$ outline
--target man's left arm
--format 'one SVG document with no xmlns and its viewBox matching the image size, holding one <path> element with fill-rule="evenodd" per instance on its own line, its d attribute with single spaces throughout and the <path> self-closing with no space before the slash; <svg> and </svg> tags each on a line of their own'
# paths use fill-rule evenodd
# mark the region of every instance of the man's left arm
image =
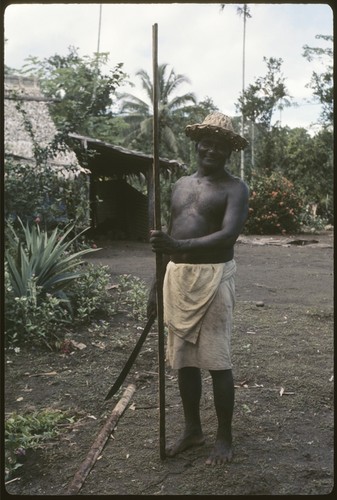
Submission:
<svg viewBox="0 0 337 500">
<path fill-rule="evenodd" d="M 222 228 L 221 232 L 226 246 L 233 246 L 241 232 L 248 215 L 248 210 L 249 190 L 247 185 L 241 180 L 230 193 L 229 192 L 227 205 L 224 217 L 222 223 Z"/>
</svg>

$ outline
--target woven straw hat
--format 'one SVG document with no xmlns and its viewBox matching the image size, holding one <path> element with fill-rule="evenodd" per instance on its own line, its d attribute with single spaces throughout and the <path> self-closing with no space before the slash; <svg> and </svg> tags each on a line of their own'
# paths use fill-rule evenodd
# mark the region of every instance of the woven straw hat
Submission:
<svg viewBox="0 0 337 500">
<path fill-rule="evenodd" d="M 201 124 L 195 124 L 186 126 L 185 131 L 186 135 L 193 140 L 197 140 L 206 135 L 222 137 L 231 144 L 233 150 L 238 151 L 243 149 L 248 145 L 248 141 L 234 131 L 231 118 L 219 112 L 215 112 L 208 115 Z"/>
</svg>

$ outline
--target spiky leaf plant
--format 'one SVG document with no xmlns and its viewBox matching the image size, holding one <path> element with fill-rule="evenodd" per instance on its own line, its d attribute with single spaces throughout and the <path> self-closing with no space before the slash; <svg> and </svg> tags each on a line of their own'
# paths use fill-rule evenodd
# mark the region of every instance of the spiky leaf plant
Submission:
<svg viewBox="0 0 337 500">
<path fill-rule="evenodd" d="M 78 269 L 82 255 L 99 249 L 83 249 L 74 253 L 69 251 L 71 246 L 87 229 L 79 233 L 73 238 L 66 239 L 73 229 L 73 225 L 69 226 L 62 235 L 57 227 L 50 235 L 40 229 L 37 224 L 30 228 L 27 222 L 25 227 L 20 219 L 25 241 L 20 240 L 13 227 L 10 226 L 12 243 L 16 248 L 16 255 L 11 251 L 6 251 L 6 258 L 10 279 L 14 294 L 16 297 L 29 296 L 31 289 L 30 284 L 33 279 L 40 292 L 40 297 L 51 294 L 69 303 L 66 290 L 71 283 L 81 275 Z"/>
</svg>

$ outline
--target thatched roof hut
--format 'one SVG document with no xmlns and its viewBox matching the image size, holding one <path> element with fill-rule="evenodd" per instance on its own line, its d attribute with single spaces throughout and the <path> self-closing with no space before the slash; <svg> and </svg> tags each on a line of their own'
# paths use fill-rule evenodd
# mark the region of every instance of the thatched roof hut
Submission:
<svg viewBox="0 0 337 500">
<path fill-rule="evenodd" d="M 57 152 L 54 157 L 48 158 L 48 163 L 60 174 L 66 177 L 78 176 L 81 172 L 89 174 L 90 180 L 89 196 L 91 225 L 103 235 L 115 239 L 138 239 L 147 240 L 149 227 L 152 227 L 153 211 L 152 174 L 153 156 L 130 150 L 92 138 L 76 134 L 68 134 L 74 150 L 67 149 L 66 152 Z M 34 148 L 32 138 L 25 125 L 24 114 L 31 125 L 35 142 L 41 147 L 47 147 L 56 136 L 57 130 L 49 114 L 48 105 L 49 100 L 42 95 L 38 82 L 36 78 L 12 75 L 6 75 L 5 83 L 5 155 L 19 162 L 25 161 L 35 163 Z M 183 171 L 185 166 L 176 161 L 160 158 L 159 164 L 162 175 L 169 176 L 172 171 Z M 146 180 L 147 197 L 129 184 L 130 176 L 139 176 Z"/>
<path fill-rule="evenodd" d="M 19 161 L 35 162 L 33 142 L 32 138 L 25 124 L 24 115 L 31 126 L 35 142 L 41 147 L 47 147 L 53 140 L 57 134 L 57 130 L 51 118 L 48 108 L 48 100 L 42 94 L 37 81 L 34 77 L 28 77 L 13 75 L 10 76 L 6 75 L 4 85 L 4 143 L 5 155 Z M 81 173 L 87 173 L 87 170 L 81 167 L 75 153 L 68 148 L 66 151 L 57 151 L 54 156 L 48 158 L 48 164 L 52 165 L 58 172 L 65 176 L 74 175 Z"/>
</svg>

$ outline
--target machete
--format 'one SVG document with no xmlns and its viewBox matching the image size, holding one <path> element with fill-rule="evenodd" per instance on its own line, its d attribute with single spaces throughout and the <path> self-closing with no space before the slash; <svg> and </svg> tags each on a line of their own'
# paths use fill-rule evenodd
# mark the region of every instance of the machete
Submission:
<svg viewBox="0 0 337 500">
<path fill-rule="evenodd" d="M 114 384 L 109 391 L 105 399 L 106 400 L 110 399 L 114 395 L 115 395 L 118 390 L 121 386 L 129 372 L 150 330 L 155 320 L 156 316 L 157 315 L 153 314 L 149 318 L 146 325 L 141 334 L 130 356 L 120 374 Z"/>
</svg>

